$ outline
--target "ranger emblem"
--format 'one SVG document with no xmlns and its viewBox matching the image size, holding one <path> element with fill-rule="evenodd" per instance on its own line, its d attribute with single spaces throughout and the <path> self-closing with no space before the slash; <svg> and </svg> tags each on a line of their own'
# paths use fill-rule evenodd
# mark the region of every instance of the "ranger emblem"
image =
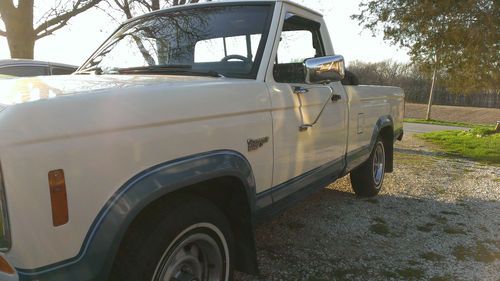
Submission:
<svg viewBox="0 0 500 281">
<path fill-rule="evenodd" d="M 269 137 L 262 137 L 264 138 L 254 139 L 248 139 L 247 142 L 248 146 L 248 150 L 249 152 L 257 150 L 262 147 L 265 143 L 269 142 Z"/>
</svg>

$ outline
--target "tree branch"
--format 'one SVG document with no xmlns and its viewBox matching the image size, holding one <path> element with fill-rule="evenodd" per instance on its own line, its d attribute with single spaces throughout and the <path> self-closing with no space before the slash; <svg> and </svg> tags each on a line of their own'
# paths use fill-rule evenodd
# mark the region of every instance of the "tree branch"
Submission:
<svg viewBox="0 0 500 281">
<path fill-rule="evenodd" d="M 123 10 L 125 7 L 125 2 L 124 4 L 120 4 L 122 3 L 118 0 L 114 0 L 115 4 L 121 9 Z M 124 0 L 126 1 L 128 0 Z"/>
<path fill-rule="evenodd" d="M 142 5 L 146 7 L 149 11 L 153 11 L 153 9 L 152 5 L 151 5 L 146 1 L 137 0 L 134 2 L 137 2 Z"/>
<path fill-rule="evenodd" d="M 71 10 L 63 13 L 41 24 L 35 28 L 35 34 L 37 34 L 37 38 L 41 38 L 50 34 L 66 25 L 69 20 L 73 17 L 93 7 L 101 2 L 103 0 L 87 0 L 89 1 L 82 0 L 78 0 L 73 6 Z"/>
<path fill-rule="evenodd" d="M 66 25 L 69 20 L 68 18 L 68 20 L 61 22 L 56 25 L 51 27 L 52 28 L 46 29 L 41 33 L 36 35 L 36 38 L 37 40 L 47 36 L 51 35 L 56 31 L 62 28 Z"/>
<path fill-rule="evenodd" d="M 118 19 L 107 10 L 103 8 L 99 7 L 96 7 L 97 9 L 101 11 L 107 15 L 115 22 L 119 24 L 123 23 L 121 22 L 123 21 Z M 109 7 L 114 10 L 116 10 L 111 6 Z"/>
</svg>

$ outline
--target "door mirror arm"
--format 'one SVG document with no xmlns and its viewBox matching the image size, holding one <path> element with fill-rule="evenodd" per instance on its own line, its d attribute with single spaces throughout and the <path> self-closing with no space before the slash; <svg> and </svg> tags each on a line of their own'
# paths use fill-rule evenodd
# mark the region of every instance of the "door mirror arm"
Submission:
<svg viewBox="0 0 500 281">
<path fill-rule="evenodd" d="M 334 95 L 335 97 L 334 91 L 331 86 L 326 86 L 330 91 L 331 92 L 330 95 L 323 105 L 321 110 L 318 115 L 312 123 L 306 123 L 299 126 L 299 131 L 304 132 L 302 131 L 307 131 L 308 129 L 313 127 L 319 120 L 327 105 L 329 104 L 330 100 L 334 101 L 333 100 Z M 302 93 L 298 92 L 296 92 L 300 100 L 300 95 L 305 93 L 307 92 Z M 302 112 L 302 106 L 300 106 L 299 110 Z"/>
</svg>

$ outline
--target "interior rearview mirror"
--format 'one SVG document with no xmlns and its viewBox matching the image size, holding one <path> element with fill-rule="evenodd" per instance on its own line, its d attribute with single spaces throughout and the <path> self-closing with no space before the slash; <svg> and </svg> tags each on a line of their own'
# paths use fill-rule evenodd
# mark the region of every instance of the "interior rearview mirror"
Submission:
<svg viewBox="0 0 500 281">
<path fill-rule="evenodd" d="M 344 78 L 345 74 L 345 65 L 343 56 L 336 55 L 334 56 L 328 56 L 308 59 L 304 61 L 304 64 L 306 76 L 306 84 L 328 84 L 334 82 L 340 81 Z"/>
</svg>

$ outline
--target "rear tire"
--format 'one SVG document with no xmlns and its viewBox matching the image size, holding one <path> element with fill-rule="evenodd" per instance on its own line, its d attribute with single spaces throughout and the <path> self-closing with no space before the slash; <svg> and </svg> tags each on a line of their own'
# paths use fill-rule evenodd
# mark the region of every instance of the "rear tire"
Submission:
<svg viewBox="0 0 500 281">
<path fill-rule="evenodd" d="M 358 197 L 372 197 L 377 195 L 380 191 L 382 187 L 384 178 L 386 161 L 385 156 L 385 148 L 382 140 L 378 139 L 368 160 L 360 166 L 352 171 L 350 175 L 353 189 Z"/>
<path fill-rule="evenodd" d="M 168 202 L 176 205 L 165 210 L 164 203 L 149 210 L 147 218 L 139 217 L 132 230 L 127 234 L 122 243 L 114 264 L 110 279 L 114 281 L 135 281 L 139 280 L 150 281 L 177 280 L 224 281 L 232 280 L 232 258 L 233 240 L 230 227 L 224 215 L 217 207 L 207 200 L 199 198 L 179 198 Z"/>
</svg>

